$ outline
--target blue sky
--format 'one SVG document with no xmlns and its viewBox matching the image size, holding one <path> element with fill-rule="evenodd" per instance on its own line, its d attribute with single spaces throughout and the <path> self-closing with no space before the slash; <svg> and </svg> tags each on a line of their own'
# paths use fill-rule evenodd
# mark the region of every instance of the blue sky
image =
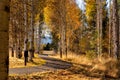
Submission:
<svg viewBox="0 0 120 80">
<path fill-rule="evenodd" d="M 77 3 L 80 9 L 81 8 L 83 11 L 85 9 L 84 5 L 84 3 L 85 5 L 84 0 L 76 0 Z"/>
</svg>

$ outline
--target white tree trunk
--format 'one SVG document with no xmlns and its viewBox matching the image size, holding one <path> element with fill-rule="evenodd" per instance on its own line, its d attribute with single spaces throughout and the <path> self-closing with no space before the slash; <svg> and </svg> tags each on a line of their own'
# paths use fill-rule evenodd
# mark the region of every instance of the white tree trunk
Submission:
<svg viewBox="0 0 120 80">
<path fill-rule="evenodd" d="M 100 3 L 99 5 L 100 1 L 98 0 L 96 0 L 97 8 L 97 36 L 98 34 L 97 41 L 97 53 L 99 57 L 100 53 L 100 39 L 99 34 L 100 36 L 100 30 L 99 32 L 100 28 L 100 16 L 99 18 L 100 12 L 99 13 L 100 7 Z"/>
<path fill-rule="evenodd" d="M 111 51 L 112 47 L 112 43 L 111 41 L 112 35 L 111 37 L 112 34 L 112 30 L 111 32 L 112 26 L 111 28 L 112 24 L 112 20 L 111 22 L 112 18 L 112 14 L 111 7 L 111 0 L 109 2 L 109 55 L 111 58 L 112 54 L 111 56 L 112 50 Z"/>
<path fill-rule="evenodd" d="M 102 27 L 103 21 L 102 23 L 103 19 L 103 14 L 102 16 L 103 13 L 101 12 L 103 12 L 102 8 L 103 10 L 102 6 L 103 8 L 102 2 L 103 4 L 103 0 L 100 0 L 100 15 L 99 13 L 100 19 L 100 35 L 99 33 L 100 41 L 100 56 L 102 53 L 102 36 L 103 32 L 102 34 L 102 29 L 103 25 Z"/>
</svg>

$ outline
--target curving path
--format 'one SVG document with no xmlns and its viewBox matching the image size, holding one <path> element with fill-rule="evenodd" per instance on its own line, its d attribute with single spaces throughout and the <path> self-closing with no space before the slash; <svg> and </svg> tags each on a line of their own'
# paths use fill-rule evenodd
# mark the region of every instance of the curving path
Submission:
<svg viewBox="0 0 120 80">
<path fill-rule="evenodd" d="M 63 69 L 67 69 L 71 67 L 73 65 L 71 63 L 63 61 L 59 59 L 51 58 L 47 55 L 45 54 L 46 55 L 42 54 L 44 55 L 40 55 L 38 56 L 42 58 L 42 59 L 46 60 L 46 64 L 45 64 L 41 66 L 32 67 L 22 68 L 13 68 L 9 69 L 9 74 L 28 74 L 36 72 L 41 72 L 54 70 Z"/>
</svg>

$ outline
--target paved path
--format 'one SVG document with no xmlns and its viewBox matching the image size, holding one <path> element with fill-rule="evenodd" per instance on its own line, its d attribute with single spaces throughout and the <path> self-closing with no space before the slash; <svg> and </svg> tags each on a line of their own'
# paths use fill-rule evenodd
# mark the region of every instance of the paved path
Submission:
<svg viewBox="0 0 120 80">
<path fill-rule="evenodd" d="M 67 69 L 71 67 L 72 65 L 73 64 L 57 59 L 48 57 L 48 55 L 44 54 L 46 55 L 39 55 L 42 59 L 46 60 L 46 64 L 45 64 L 41 66 L 32 67 L 24 68 L 15 68 L 9 69 L 9 74 L 28 74 L 36 72 L 41 72 L 54 70 L 63 69 Z"/>
</svg>

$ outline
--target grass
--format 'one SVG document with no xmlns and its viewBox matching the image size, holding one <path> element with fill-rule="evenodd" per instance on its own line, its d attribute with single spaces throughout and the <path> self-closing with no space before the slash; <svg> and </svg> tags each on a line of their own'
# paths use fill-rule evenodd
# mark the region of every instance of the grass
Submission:
<svg viewBox="0 0 120 80">
<path fill-rule="evenodd" d="M 65 55 L 64 54 L 62 60 L 63 60 L 73 63 L 74 67 L 73 65 L 71 72 L 80 74 L 82 73 L 83 75 L 87 75 L 86 77 L 90 76 L 88 77 L 94 76 L 95 79 L 95 77 L 102 78 L 106 77 L 109 78 L 118 78 L 120 74 L 120 62 L 112 58 L 105 58 L 103 57 L 92 59 L 87 58 L 86 55 L 78 55 L 73 53 L 69 53 L 67 57 L 67 59 Z M 60 59 L 60 58 L 58 54 L 56 55 L 50 57 L 58 58 Z"/>
<path fill-rule="evenodd" d="M 36 66 L 40 65 L 45 64 L 45 60 L 42 59 L 38 57 L 38 54 L 35 54 L 35 57 L 33 58 L 33 62 L 28 62 L 26 67 L 25 65 L 24 67 L 24 58 L 23 57 L 20 59 L 19 59 L 12 57 L 9 58 L 9 64 L 10 62 L 9 67 L 10 68 L 18 68 L 29 67 Z"/>
<path fill-rule="evenodd" d="M 88 59 L 85 55 L 80 55 L 69 52 L 67 57 L 67 59 L 65 55 L 63 55 L 62 60 L 70 62 L 77 64 L 86 64 L 87 62 L 87 65 L 92 65 L 92 60 Z M 59 54 L 54 55 L 50 56 L 51 57 L 59 59 L 61 59 Z"/>
</svg>

